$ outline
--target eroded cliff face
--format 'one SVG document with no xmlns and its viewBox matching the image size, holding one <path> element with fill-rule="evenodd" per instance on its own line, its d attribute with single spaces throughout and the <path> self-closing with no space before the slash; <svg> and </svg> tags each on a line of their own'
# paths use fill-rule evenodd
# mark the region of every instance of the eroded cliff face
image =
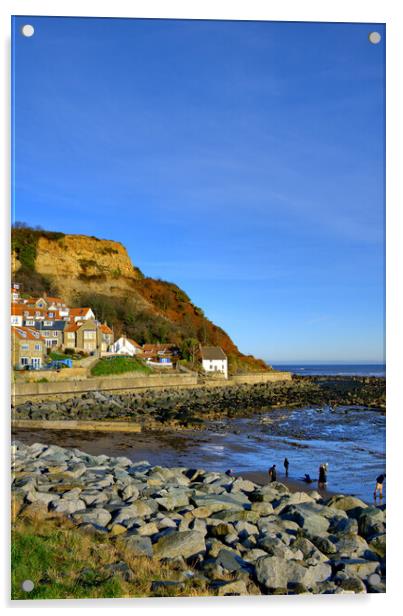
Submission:
<svg viewBox="0 0 403 616">
<path fill-rule="evenodd" d="M 44 236 L 38 236 L 36 247 L 35 270 L 52 281 L 67 301 L 72 302 L 77 293 L 92 291 L 108 295 L 132 290 L 132 282 L 142 278 L 141 272 L 133 266 L 125 248 L 120 242 L 99 239 L 83 235 L 64 235 L 56 239 L 50 239 Z M 21 263 L 15 251 L 13 251 L 12 265 L 15 272 L 21 269 Z"/>
</svg>

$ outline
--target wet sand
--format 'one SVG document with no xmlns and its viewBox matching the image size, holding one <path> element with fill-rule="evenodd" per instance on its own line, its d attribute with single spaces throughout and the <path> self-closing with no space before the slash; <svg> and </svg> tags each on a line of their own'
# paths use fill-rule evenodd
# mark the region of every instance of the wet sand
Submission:
<svg viewBox="0 0 403 616">
<path fill-rule="evenodd" d="M 314 481 L 310 484 L 292 477 L 286 477 L 285 475 L 277 474 L 277 481 L 287 486 L 291 492 L 303 492 L 308 493 L 312 491 L 316 491 L 324 498 L 328 498 L 337 493 L 328 489 L 329 488 L 323 489 L 318 487 L 318 482 Z M 241 476 L 245 479 L 248 479 L 259 485 L 267 485 L 270 483 L 267 472 L 261 471 L 246 471 L 239 474 Z"/>
</svg>

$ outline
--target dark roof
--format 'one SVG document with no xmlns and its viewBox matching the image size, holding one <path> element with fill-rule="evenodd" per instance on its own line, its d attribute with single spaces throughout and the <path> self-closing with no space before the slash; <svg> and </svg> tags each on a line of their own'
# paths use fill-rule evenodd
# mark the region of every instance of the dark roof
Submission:
<svg viewBox="0 0 403 616">
<path fill-rule="evenodd" d="M 201 353 L 202 359 L 211 360 L 220 360 L 227 359 L 227 357 L 221 348 L 222 347 L 208 346 L 203 346 L 205 347 L 201 347 Z"/>
<path fill-rule="evenodd" d="M 46 325 L 45 326 L 44 321 L 35 321 L 35 329 L 41 331 L 51 331 L 55 330 L 59 331 L 63 331 L 66 325 L 66 321 L 62 320 L 58 320 L 46 319 L 48 321 L 52 321 L 52 325 Z"/>
</svg>

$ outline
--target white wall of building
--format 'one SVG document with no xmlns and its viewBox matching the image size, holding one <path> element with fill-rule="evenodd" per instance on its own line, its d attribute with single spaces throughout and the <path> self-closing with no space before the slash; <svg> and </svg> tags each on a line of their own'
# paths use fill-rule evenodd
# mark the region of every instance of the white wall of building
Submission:
<svg viewBox="0 0 403 616">
<path fill-rule="evenodd" d="M 125 337 L 122 337 L 117 340 L 109 347 L 109 351 L 118 354 L 133 356 L 142 352 L 135 346 Z"/>
<path fill-rule="evenodd" d="M 202 366 L 205 371 L 209 373 L 213 372 L 220 372 L 224 374 L 226 379 L 228 376 L 228 363 L 227 359 L 216 359 L 212 360 L 202 359 Z"/>
</svg>

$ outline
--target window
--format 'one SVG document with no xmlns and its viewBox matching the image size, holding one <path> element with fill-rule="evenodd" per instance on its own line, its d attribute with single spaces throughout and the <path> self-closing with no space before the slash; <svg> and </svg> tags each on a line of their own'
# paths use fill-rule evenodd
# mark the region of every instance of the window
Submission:
<svg viewBox="0 0 403 616">
<path fill-rule="evenodd" d="M 42 347 L 42 345 L 40 344 L 35 344 L 35 350 L 40 351 L 41 351 Z"/>
<path fill-rule="evenodd" d="M 27 344 L 21 344 L 21 350 L 27 350 L 29 349 L 29 345 Z"/>
<path fill-rule="evenodd" d="M 29 358 L 25 357 L 21 357 L 20 360 L 20 362 L 21 366 L 25 366 L 29 364 Z"/>
<path fill-rule="evenodd" d="M 84 339 L 91 339 L 91 340 L 95 339 L 96 335 L 96 332 L 94 331 L 84 331 Z"/>
<path fill-rule="evenodd" d="M 57 337 L 58 335 L 58 331 L 53 331 L 53 337 Z"/>
</svg>

